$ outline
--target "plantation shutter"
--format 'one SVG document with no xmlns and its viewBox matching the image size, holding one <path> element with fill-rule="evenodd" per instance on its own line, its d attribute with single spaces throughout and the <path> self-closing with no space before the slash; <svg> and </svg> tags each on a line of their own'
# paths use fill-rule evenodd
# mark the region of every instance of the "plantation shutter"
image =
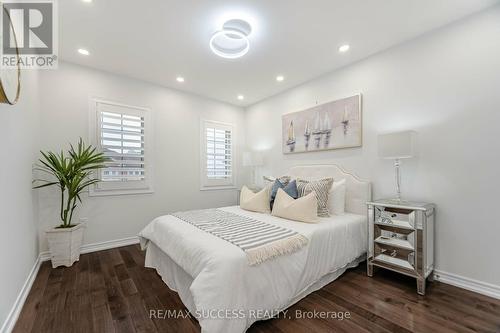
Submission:
<svg viewBox="0 0 500 333">
<path fill-rule="evenodd" d="M 233 167 L 233 129 L 231 125 L 208 121 L 205 121 L 204 132 L 204 140 L 205 144 L 204 148 L 204 161 L 205 165 L 204 172 L 204 182 L 203 186 L 209 187 L 212 186 L 224 186 L 233 185 L 233 176 L 234 172 Z"/>
<path fill-rule="evenodd" d="M 100 141 L 102 152 L 111 160 L 106 163 L 107 168 L 101 170 L 101 181 L 139 181 L 145 179 L 144 140 L 144 117 L 122 113 L 100 111 Z"/>
<path fill-rule="evenodd" d="M 106 168 L 100 170 L 99 177 L 101 181 L 96 187 L 97 191 L 124 190 L 146 190 L 150 189 L 151 176 L 147 150 L 149 149 L 146 141 L 149 118 L 148 110 L 143 108 L 127 106 L 110 102 L 98 101 L 96 104 L 96 132 L 97 146 L 100 150 L 109 160 L 106 164 Z M 136 193 L 133 191 L 127 191 L 131 193 Z"/>
</svg>

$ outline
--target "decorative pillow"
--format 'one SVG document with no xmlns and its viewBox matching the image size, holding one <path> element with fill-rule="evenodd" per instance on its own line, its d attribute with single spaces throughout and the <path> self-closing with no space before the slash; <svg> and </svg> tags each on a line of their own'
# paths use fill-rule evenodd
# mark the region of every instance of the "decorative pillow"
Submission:
<svg viewBox="0 0 500 333">
<path fill-rule="evenodd" d="M 243 186 L 240 196 L 240 207 L 243 209 L 256 212 L 265 213 L 270 213 L 268 192 L 266 188 L 256 193 L 252 191 L 245 186 Z"/>
<path fill-rule="evenodd" d="M 272 212 L 272 215 L 275 216 L 297 221 L 309 223 L 314 223 L 318 222 L 317 209 L 317 202 L 316 195 L 312 192 L 305 196 L 295 199 L 288 195 L 282 188 L 278 189 Z"/>
<path fill-rule="evenodd" d="M 291 178 L 290 176 L 282 176 L 278 178 L 277 178 L 270 176 L 263 176 L 264 183 L 264 187 L 267 189 L 269 198 L 269 201 L 271 201 L 271 196 L 272 188 L 274 184 L 275 181 L 278 180 L 285 186 L 287 185 Z"/>
<path fill-rule="evenodd" d="M 296 182 L 294 179 L 285 186 L 279 179 L 276 179 L 271 189 L 270 198 L 270 206 L 271 210 L 272 210 L 276 195 L 279 189 L 283 189 L 286 193 L 294 199 L 298 199 L 298 191 L 297 187 Z"/>
<path fill-rule="evenodd" d="M 341 215 L 345 213 L 345 208 L 346 186 L 346 181 L 347 180 L 343 179 L 339 181 L 334 181 L 329 194 L 329 198 L 328 207 L 330 214 Z"/>
<path fill-rule="evenodd" d="M 317 211 L 318 209 L 318 216 L 323 217 L 328 217 L 330 216 L 328 208 L 328 195 L 333 183 L 333 178 L 324 178 L 326 179 L 315 180 L 307 181 L 309 180 L 297 179 L 297 185 L 300 198 L 301 197 L 307 195 L 312 192 L 315 192 L 318 204 Z"/>
</svg>

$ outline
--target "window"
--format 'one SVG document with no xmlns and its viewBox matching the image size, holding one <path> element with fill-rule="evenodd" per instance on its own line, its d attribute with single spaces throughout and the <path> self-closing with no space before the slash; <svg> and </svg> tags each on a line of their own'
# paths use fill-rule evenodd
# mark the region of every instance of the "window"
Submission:
<svg viewBox="0 0 500 333">
<path fill-rule="evenodd" d="M 96 184 L 91 191 L 91 195 L 104 195 L 146 193 L 152 192 L 151 183 L 152 178 L 150 161 L 148 157 L 149 144 L 148 140 L 149 134 L 149 109 L 136 107 L 100 100 L 94 100 L 93 104 L 91 129 L 93 129 L 94 144 L 110 160 L 105 163 L 107 167 L 99 172 L 100 183 Z"/>
<path fill-rule="evenodd" d="M 206 120 L 202 121 L 201 132 L 202 143 L 201 154 L 202 171 L 201 180 L 201 189 L 203 190 L 233 188 L 234 186 L 234 134 L 233 125 Z"/>
</svg>

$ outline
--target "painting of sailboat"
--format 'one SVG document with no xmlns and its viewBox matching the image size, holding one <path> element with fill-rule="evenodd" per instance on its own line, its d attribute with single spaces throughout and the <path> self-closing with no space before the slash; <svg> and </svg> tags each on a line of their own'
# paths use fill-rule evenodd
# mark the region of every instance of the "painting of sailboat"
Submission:
<svg viewBox="0 0 500 333">
<path fill-rule="evenodd" d="M 304 133 L 305 143 L 305 150 L 308 150 L 309 148 L 309 144 L 311 133 L 310 125 L 308 120 L 306 120 Z"/>
<path fill-rule="evenodd" d="M 362 117 L 361 94 L 352 96 L 323 104 L 301 111 L 282 115 L 283 153 L 294 153 L 318 151 L 334 149 L 358 147 L 362 146 Z"/>
<path fill-rule="evenodd" d="M 290 152 L 294 152 L 295 148 L 296 139 L 295 138 L 295 134 L 294 125 L 293 121 L 291 121 L 288 128 L 288 137 L 286 143 Z"/>
</svg>

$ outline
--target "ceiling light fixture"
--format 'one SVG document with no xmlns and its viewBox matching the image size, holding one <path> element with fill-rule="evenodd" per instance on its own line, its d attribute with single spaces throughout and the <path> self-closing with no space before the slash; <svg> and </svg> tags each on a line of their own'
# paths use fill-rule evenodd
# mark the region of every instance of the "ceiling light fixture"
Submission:
<svg viewBox="0 0 500 333">
<path fill-rule="evenodd" d="M 351 47 L 347 44 L 340 46 L 338 50 L 339 50 L 339 52 L 343 53 L 347 52 L 350 48 Z"/>
<path fill-rule="evenodd" d="M 250 46 L 250 42 L 248 38 L 252 30 L 251 26 L 247 21 L 240 19 L 232 19 L 227 21 L 223 24 L 222 29 L 214 33 L 211 38 L 209 44 L 212 52 L 221 57 L 229 59 L 235 59 L 244 56 L 249 50 Z"/>
<path fill-rule="evenodd" d="M 185 82 L 185 81 L 184 77 L 179 76 L 179 77 L 176 78 L 176 81 L 181 83 Z"/>
<path fill-rule="evenodd" d="M 244 96 L 242 95 L 238 95 L 237 98 L 239 100 L 244 100 Z"/>
<path fill-rule="evenodd" d="M 284 76 L 280 75 L 276 77 L 276 81 L 280 82 L 284 81 Z"/>
<path fill-rule="evenodd" d="M 78 49 L 78 53 L 82 54 L 83 55 L 87 56 L 91 53 L 87 50 L 85 49 Z"/>
<path fill-rule="evenodd" d="M 90 3 L 94 0 L 81 0 L 86 3 Z"/>
</svg>

